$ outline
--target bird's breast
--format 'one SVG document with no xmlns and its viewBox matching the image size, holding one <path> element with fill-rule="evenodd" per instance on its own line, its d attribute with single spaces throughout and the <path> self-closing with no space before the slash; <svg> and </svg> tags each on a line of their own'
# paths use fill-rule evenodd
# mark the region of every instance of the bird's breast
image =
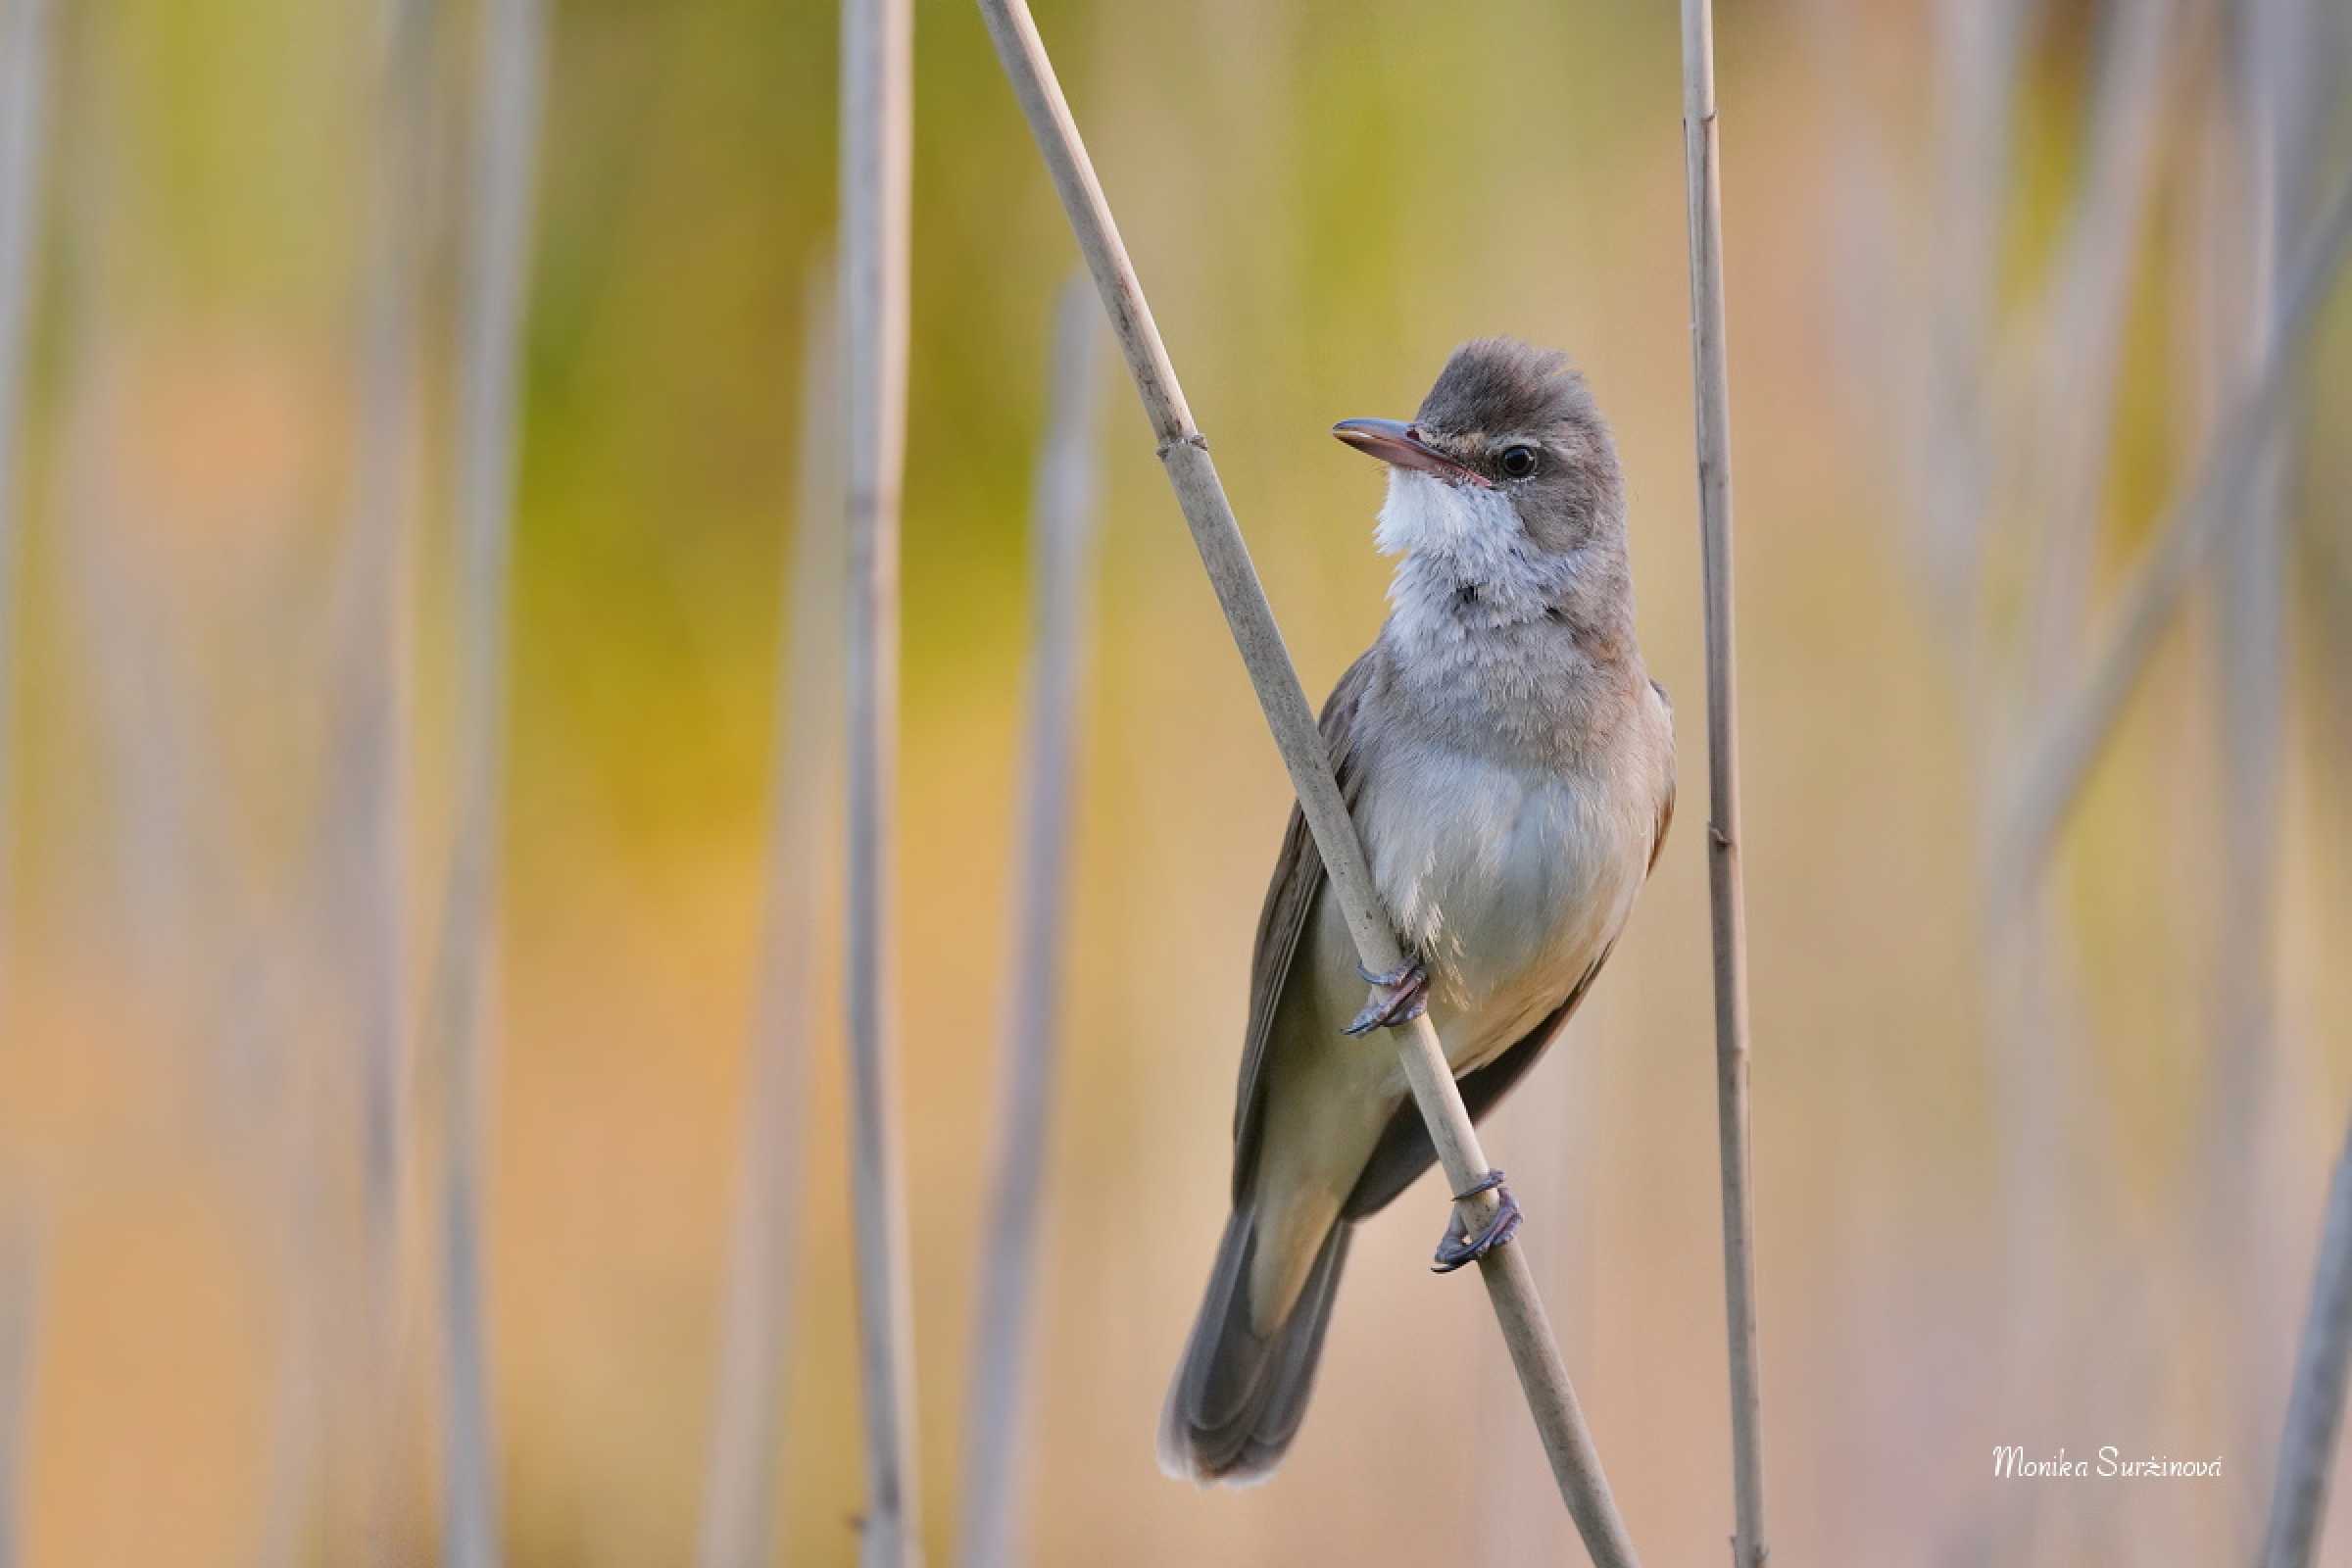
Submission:
<svg viewBox="0 0 2352 1568">
<path fill-rule="evenodd" d="M 1388 747 L 1378 765 L 1367 769 L 1359 808 L 1376 884 L 1401 935 L 1431 968 L 1433 1004 L 1457 1072 L 1509 1044 L 1522 1020 L 1548 1012 L 1606 949 L 1627 916 L 1646 863 L 1655 811 L 1635 782 L 1477 758 L 1439 745 Z"/>
</svg>

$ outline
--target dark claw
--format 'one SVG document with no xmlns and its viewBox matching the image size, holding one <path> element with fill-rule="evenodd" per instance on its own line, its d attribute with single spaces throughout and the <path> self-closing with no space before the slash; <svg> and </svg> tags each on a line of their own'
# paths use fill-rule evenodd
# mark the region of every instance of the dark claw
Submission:
<svg viewBox="0 0 2352 1568">
<path fill-rule="evenodd" d="M 1343 1033 L 1352 1037 L 1361 1036 L 1379 1028 L 1390 1027 L 1423 1016 L 1427 1009 L 1428 979 L 1424 966 L 1416 959 L 1407 958 L 1395 972 L 1386 975 L 1370 973 L 1359 962 L 1358 970 L 1373 990 L 1364 1006 Z"/>
<path fill-rule="evenodd" d="M 1492 1169 L 1485 1177 L 1462 1192 L 1453 1195 L 1455 1202 L 1463 1201 L 1482 1193 L 1505 1187 L 1505 1174 L 1499 1169 Z"/>
<path fill-rule="evenodd" d="M 1498 1191 L 1500 1206 L 1478 1237 L 1470 1239 L 1458 1230 L 1458 1220 L 1451 1220 L 1436 1251 L 1431 1272 L 1446 1273 L 1460 1269 L 1512 1240 L 1524 1217 L 1499 1169 L 1492 1171 L 1481 1181 L 1455 1197 L 1457 1202 L 1488 1191 Z"/>
</svg>

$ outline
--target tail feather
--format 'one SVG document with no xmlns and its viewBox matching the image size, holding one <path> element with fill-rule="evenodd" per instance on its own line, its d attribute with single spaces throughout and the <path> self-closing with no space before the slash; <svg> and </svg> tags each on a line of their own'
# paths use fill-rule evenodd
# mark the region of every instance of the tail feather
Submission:
<svg viewBox="0 0 2352 1568">
<path fill-rule="evenodd" d="M 1234 1210 L 1221 1240 L 1203 1301 L 1164 1407 L 1158 1440 L 1158 1460 L 1167 1475 L 1200 1483 L 1249 1484 L 1269 1477 L 1294 1438 L 1304 1414 L 1352 1228 L 1343 1220 L 1327 1234 L 1290 1314 L 1268 1335 L 1253 1329 L 1248 1297 L 1250 1266 L 1255 1244 L 1253 1209 L 1247 1205 Z"/>
</svg>

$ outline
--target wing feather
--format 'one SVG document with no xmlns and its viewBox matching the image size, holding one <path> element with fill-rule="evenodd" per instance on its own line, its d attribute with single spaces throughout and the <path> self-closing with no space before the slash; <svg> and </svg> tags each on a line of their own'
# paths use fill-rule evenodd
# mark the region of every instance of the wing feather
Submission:
<svg viewBox="0 0 2352 1568">
<path fill-rule="evenodd" d="M 1238 1086 L 1235 1118 L 1234 1195 L 1237 1202 L 1243 1199 L 1253 1162 L 1264 1095 L 1262 1068 L 1277 1010 L 1297 953 L 1326 880 L 1323 861 L 1295 801 L 1259 918 L 1252 957 L 1250 1008 Z M 1362 779 L 1355 759 L 1355 720 L 1374 666 L 1370 651 L 1353 662 L 1336 684 L 1321 712 L 1319 725 L 1345 804 L 1353 811 Z"/>
</svg>

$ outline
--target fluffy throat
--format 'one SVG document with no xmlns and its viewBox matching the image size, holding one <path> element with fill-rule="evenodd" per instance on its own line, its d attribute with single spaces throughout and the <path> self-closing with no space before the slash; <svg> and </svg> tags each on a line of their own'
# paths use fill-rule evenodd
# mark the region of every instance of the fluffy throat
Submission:
<svg viewBox="0 0 2352 1568">
<path fill-rule="evenodd" d="M 1534 621 L 1564 601 L 1576 586 L 1578 558 L 1539 550 L 1528 538 L 1507 493 L 1449 485 L 1424 473 L 1393 468 L 1387 498 L 1375 531 L 1375 544 L 1385 554 L 1401 557 L 1388 594 L 1401 629 L 1409 632 L 1497 627 Z"/>
</svg>

